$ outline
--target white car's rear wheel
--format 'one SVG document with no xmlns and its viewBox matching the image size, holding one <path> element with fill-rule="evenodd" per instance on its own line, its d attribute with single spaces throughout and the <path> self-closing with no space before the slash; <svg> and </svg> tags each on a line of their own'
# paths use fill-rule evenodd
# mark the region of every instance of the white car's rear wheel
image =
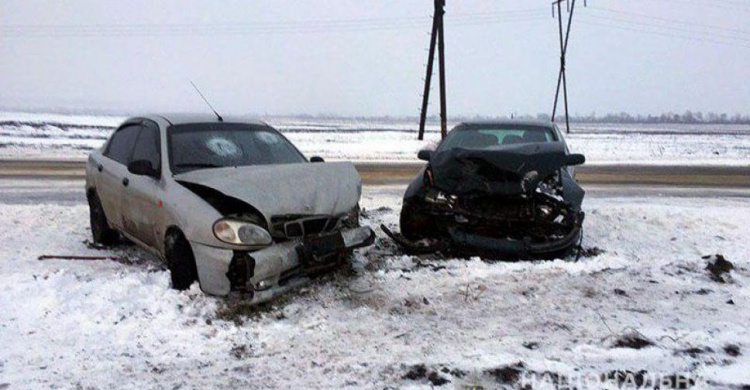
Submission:
<svg viewBox="0 0 750 390">
<path fill-rule="evenodd" d="M 118 232 L 110 227 L 103 209 L 101 202 L 96 194 L 93 194 L 88 197 L 90 213 L 90 226 L 94 243 L 105 245 L 112 245 L 116 243 L 118 239 Z"/>
</svg>

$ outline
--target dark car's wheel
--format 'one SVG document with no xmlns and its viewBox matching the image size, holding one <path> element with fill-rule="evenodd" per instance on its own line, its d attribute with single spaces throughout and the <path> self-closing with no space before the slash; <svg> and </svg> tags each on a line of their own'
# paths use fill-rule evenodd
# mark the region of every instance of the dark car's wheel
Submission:
<svg viewBox="0 0 750 390">
<path fill-rule="evenodd" d="M 92 194 L 88 198 L 90 213 L 90 226 L 94 243 L 105 245 L 112 245 L 116 243 L 118 238 L 118 232 L 110 227 L 103 209 L 101 202 L 96 194 Z"/>
<path fill-rule="evenodd" d="M 165 241 L 165 255 L 170 272 L 172 284 L 172 288 L 179 290 L 185 290 L 189 288 L 193 282 L 198 279 L 197 270 L 194 255 L 189 243 L 182 233 L 177 230 L 172 230 L 168 232 Z"/>
<path fill-rule="evenodd" d="M 419 212 L 415 206 L 409 202 L 404 202 L 400 215 L 400 227 L 401 233 L 406 239 L 414 241 L 425 237 L 430 230 L 430 221 L 423 213 Z"/>
</svg>

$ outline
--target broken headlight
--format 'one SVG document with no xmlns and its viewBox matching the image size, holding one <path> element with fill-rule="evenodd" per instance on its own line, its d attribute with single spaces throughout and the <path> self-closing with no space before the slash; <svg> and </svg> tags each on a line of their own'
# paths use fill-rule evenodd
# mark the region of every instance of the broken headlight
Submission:
<svg viewBox="0 0 750 390">
<path fill-rule="evenodd" d="M 272 243 L 272 238 L 269 232 L 265 229 L 252 223 L 228 219 L 222 219 L 213 224 L 213 231 L 216 238 L 223 242 L 239 245 L 268 245 Z"/>
<path fill-rule="evenodd" d="M 438 190 L 429 187 L 426 191 L 424 198 L 426 202 L 442 206 L 448 207 L 452 209 L 457 199 L 456 195 L 450 195 Z"/>
<path fill-rule="evenodd" d="M 528 192 L 532 190 L 531 186 L 534 181 L 539 177 L 539 173 L 536 171 L 532 170 L 525 174 L 521 182 L 521 188 L 524 193 Z"/>
<path fill-rule="evenodd" d="M 550 206 L 546 205 L 541 205 L 537 209 L 541 217 L 545 218 L 545 219 L 549 218 L 553 211 L 553 210 Z"/>
<path fill-rule="evenodd" d="M 560 176 L 560 171 L 558 170 L 541 181 L 536 189 L 536 192 L 543 193 L 553 196 L 558 197 L 562 195 L 563 190 L 561 181 Z"/>
</svg>

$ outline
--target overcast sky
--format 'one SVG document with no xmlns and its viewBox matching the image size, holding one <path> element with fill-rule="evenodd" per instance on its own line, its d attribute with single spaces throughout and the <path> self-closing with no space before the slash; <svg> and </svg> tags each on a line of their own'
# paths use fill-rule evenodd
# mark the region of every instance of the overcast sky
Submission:
<svg viewBox="0 0 750 390">
<path fill-rule="evenodd" d="M 377 115 L 418 115 L 428 46 L 432 0 L 386 0 L 104 1 L 4 1 L 0 2 L 0 107 L 22 109 L 108 110 L 114 112 L 201 111 L 205 108 L 187 80 L 193 80 L 221 113 L 263 115 L 300 114 Z M 568 56 L 570 112 L 580 114 L 617 112 L 648 113 L 693 110 L 748 114 L 750 103 L 750 0 L 589 0 L 587 8 L 578 0 Z M 557 21 L 552 18 L 550 0 L 446 0 L 446 41 L 448 108 L 449 115 L 497 115 L 550 113 L 559 63 Z M 433 85 L 431 113 L 437 112 L 437 84 Z"/>
</svg>

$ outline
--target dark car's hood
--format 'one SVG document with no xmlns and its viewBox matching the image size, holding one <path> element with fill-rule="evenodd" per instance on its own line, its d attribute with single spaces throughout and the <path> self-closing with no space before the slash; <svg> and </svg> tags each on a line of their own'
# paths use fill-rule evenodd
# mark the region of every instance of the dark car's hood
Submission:
<svg viewBox="0 0 750 390">
<path fill-rule="evenodd" d="M 519 195 L 534 190 L 540 182 L 557 170 L 566 165 L 567 155 L 564 144 L 557 142 L 529 143 L 499 146 L 480 150 L 458 148 L 434 154 L 430 162 L 434 177 L 434 186 L 450 193 L 460 195 L 486 195 L 490 194 Z"/>
<path fill-rule="evenodd" d="M 203 169 L 175 175 L 174 179 L 179 182 L 196 184 L 210 188 L 249 204 L 261 212 L 269 223 L 273 215 L 343 215 L 356 206 L 360 198 L 361 184 L 360 177 L 352 164 L 348 162 L 333 162 L 331 163 L 308 163 Z"/>
</svg>

